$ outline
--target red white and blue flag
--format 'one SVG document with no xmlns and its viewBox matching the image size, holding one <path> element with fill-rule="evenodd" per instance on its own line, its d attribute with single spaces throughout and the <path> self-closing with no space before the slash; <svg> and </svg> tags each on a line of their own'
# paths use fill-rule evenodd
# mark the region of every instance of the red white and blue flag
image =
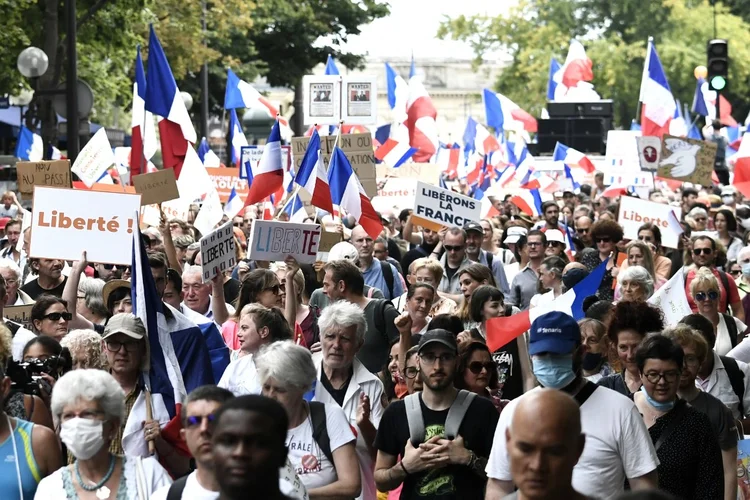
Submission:
<svg viewBox="0 0 750 500">
<path fill-rule="evenodd" d="M 272 129 L 267 142 L 264 147 L 261 157 L 257 165 L 251 164 L 248 176 L 248 181 L 251 185 L 245 201 L 245 206 L 255 204 L 260 202 L 279 190 L 283 190 L 284 168 L 282 159 L 281 148 L 280 128 L 279 121 L 277 120 Z"/>
<path fill-rule="evenodd" d="M 476 123 L 476 128 L 475 126 L 476 134 L 474 140 L 474 147 L 476 152 L 482 155 L 488 155 L 501 149 L 501 147 L 497 137 L 491 134 L 489 130 L 480 123 Z M 472 120 L 471 116 L 469 119 Z"/>
<path fill-rule="evenodd" d="M 253 86 L 241 79 L 229 68 L 227 71 L 227 80 L 225 94 L 224 109 L 230 109 L 243 108 L 264 109 L 272 119 L 277 119 L 280 125 L 280 133 L 285 137 L 291 137 L 292 133 L 287 120 L 280 116 L 278 108 L 272 104 L 269 100 L 258 92 Z"/>
<path fill-rule="evenodd" d="M 320 152 L 320 138 L 316 130 L 314 131 L 306 150 L 298 171 L 294 178 L 294 182 L 303 187 L 311 196 L 311 204 L 328 212 L 333 213 L 331 190 L 328 183 L 328 178 Z"/>
<path fill-rule="evenodd" d="M 235 109 L 230 109 L 229 134 L 230 140 L 232 147 L 232 164 L 239 166 L 241 159 L 241 148 L 248 146 L 247 139 L 243 132 Z"/>
<path fill-rule="evenodd" d="M 503 130 L 508 130 L 533 132 L 537 132 L 537 122 L 534 117 L 508 98 L 501 94 L 492 91 L 488 89 L 484 89 L 483 94 L 487 124 L 495 129 L 496 133 L 502 133 Z"/>
<path fill-rule="evenodd" d="M 407 144 L 401 143 L 393 139 L 389 138 L 375 151 L 375 157 L 391 168 L 397 168 L 401 165 L 409 160 L 418 150 L 415 148 L 411 147 Z"/>
<path fill-rule="evenodd" d="M 232 189 L 226 203 L 225 204 L 223 212 L 230 220 L 235 216 L 243 209 L 244 203 L 240 196 L 237 193 L 235 187 L 232 187 Z"/>
<path fill-rule="evenodd" d="M 137 49 L 137 54 L 135 64 L 135 80 L 133 90 L 133 97 L 131 127 L 131 149 L 129 161 L 131 178 L 142 173 L 141 168 L 146 166 L 157 150 L 153 113 L 145 111 L 146 85 L 146 79 L 139 45 Z"/>
<path fill-rule="evenodd" d="M 379 214 L 376 212 L 344 153 L 340 148 L 335 148 L 330 161 L 328 175 L 333 204 L 354 217 L 357 221 L 374 240 L 381 234 L 383 228 Z"/>
<path fill-rule="evenodd" d="M 665 73 L 652 40 L 649 39 L 640 92 L 640 101 L 642 105 L 641 114 L 641 131 L 644 136 L 656 136 L 661 137 L 669 132 L 670 123 L 676 113 L 677 105 L 672 93 Z"/>
<path fill-rule="evenodd" d="M 421 77 L 415 74 L 414 61 L 412 61 L 412 69 L 409 81 L 409 95 L 407 103 L 407 118 L 405 122 L 409 132 L 409 142 L 411 146 L 419 150 L 413 157 L 415 162 L 428 162 L 437 151 L 439 143 L 436 121 L 437 111 L 423 84 Z"/>
<path fill-rule="evenodd" d="M 540 216 L 541 214 L 542 199 L 538 189 L 519 190 L 518 194 L 513 195 L 510 201 L 522 212 L 530 216 Z"/>
<path fill-rule="evenodd" d="M 149 46 L 149 57 L 147 63 L 145 110 L 157 115 L 164 168 L 174 168 L 176 178 L 178 179 L 188 150 L 197 140 L 196 133 L 186 107 L 183 101 L 165 54 L 152 25 L 150 29 Z"/>
<path fill-rule="evenodd" d="M 571 167 L 576 167 L 581 168 L 588 173 L 594 172 L 595 168 L 593 162 L 583 153 L 573 148 L 567 146 L 557 141 L 553 154 L 553 161 L 560 161 Z"/>
<path fill-rule="evenodd" d="M 547 92 L 547 101 L 554 101 L 556 89 L 558 85 L 558 81 L 556 81 L 555 76 L 561 68 L 560 64 L 553 56 L 550 62 L 550 66 L 548 79 Z"/>
<path fill-rule="evenodd" d="M 561 69 L 561 83 L 568 89 L 577 86 L 579 82 L 589 82 L 593 80 L 593 65 L 591 60 L 587 57 L 584 46 L 578 41 L 573 39 L 570 44 L 568 53 Z"/>
</svg>

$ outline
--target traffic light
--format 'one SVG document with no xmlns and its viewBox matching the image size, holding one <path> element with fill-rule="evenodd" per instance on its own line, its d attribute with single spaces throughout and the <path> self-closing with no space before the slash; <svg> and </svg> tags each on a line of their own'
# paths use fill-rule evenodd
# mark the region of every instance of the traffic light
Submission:
<svg viewBox="0 0 750 500">
<path fill-rule="evenodd" d="M 707 51 L 707 77 L 709 85 L 709 89 L 715 91 L 723 91 L 726 87 L 728 80 L 728 67 L 729 63 L 728 56 L 728 44 L 727 40 L 716 39 L 708 42 Z"/>
</svg>

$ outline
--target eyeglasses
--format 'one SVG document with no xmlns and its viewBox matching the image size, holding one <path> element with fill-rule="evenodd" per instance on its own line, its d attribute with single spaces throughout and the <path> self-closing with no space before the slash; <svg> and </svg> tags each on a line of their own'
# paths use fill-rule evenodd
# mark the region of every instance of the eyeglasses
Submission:
<svg viewBox="0 0 750 500">
<path fill-rule="evenodd" d="M 464 246 L 460 246 L 456 245 L 457 246 L 449 245 L 444 245 L 445 250 L 449 252 L 458 252 L 464 249 Z"/>
<path fill-rule="evenodd" d="M 406 367 L 404 372 L 404 376 L 409 379 L 413 379 L 414 378 L 418 375 L 419 371 L 419 369 L 415 367 Z"/>
<path fill-rule="evenodd" d="M 711 255 L 713 251 L 711 248 L 694 248 L 693 250 L 693 254 L 697 256 L 702 254 L 705 255 Z"/>
<path fill-rule="evenodd" d="M 204 419 L 208 421 L 209 424 L 213 424 L 215 420 L 215 414 L 209 414 L 204 416 L 188 416 L 186 419 L 186 427 L 188 428 L 197 427 L 201 425 Z"/>
<path fill-rule="evenodd" d="M 43 316 L 42 318 L 44 319 L 48 319 L 52 321 L 60 321 L 58 320 L 63 319 L 66 321 L 70 321 L 72 318 L 72 314 L 69 312 L 64 312 L 62 313 L 56 312 L 52 313 L 50 313 Z"/>
<path fill-rule="evenodd" d="M 707 293 L 705 292 L 699 292 L 695 294 L 694 299 L 699 302 L 703 302 L 707 300 L 707 299 L 713 301 L 718 300 L 719 296 L 718 292 L 714 291 L 711 291 Z"/>
<path fill-rule="evenodd" d="M 730 275 L 735 276 L 739 276 L 742 272 L 741 270 L 730 270 L 729 273 Z"/>
<path fill-rule="evenodd" d="M 107 270 L 111 270 L 115 268 L 116 266 L 113 264 L 101 264 L 104 269 Z"/>
<path fill-rule="evenodd" d="M 589 228 L 576 228 L 576 232 L 582 234 L 586 234 L 589 232 Z"/>
<path fill-rule="evenodd" d="M 440 360 L 441 363 L 446 363 L 454 361 L 456 358 L 456 354 L 452 353 L 444 353 L 438 356 L 433 353 L 425 353 L 419 355 L 421 360 L 429 364 L 433 364 L 436 360 Z"/>
<path fill-rule="evenodd" d="M 528 241 L 527 244 L 530 247 L 534 247 L 541 246 L 544 244 L 541 242 L 534 242 Z"/>
<path fill-rule="evenodd" d="M 119 352 L 122 347 L 124 347 L 126 352 L 135 352 L 138 348 L 139 342 L 135 341 L 124 342 L 112 341 L 105 341 L 106 348 L 111 352 L 115 353 Z"/>
<path fill-rule="evenodd" d="M 678 379 L 680 375 L 680 371 L 670 371 L 666 372 L 649 372 L 644 374 L 645 378 L 652 384 L 658 384 L 662 377 L 668 383 L 674 383 Z"/>
<path fill-rule="evenodd" d="M 468 368 L 474 375 L 479 375 L 483 369 L 487 371 L 488 375 L 497 365 L 493 362 L 482 363 L 477 361 L 469 364 Z"/>
<path fill-rule="evenodd" d="M 595 242 L 598 243 L 609 243 L 613 240 L 611 238 L 607 237 L 604 237 L 600 238 L 595 238 Z"/>
<path fill-rule="evenodd" d="M 707 220 L 707 218 L 703 217 L 694 217 L 694 221 L 697 222 L 706 222 Z"/>
<path fill-rule="evenodd" d="M 557 248 L 557 247 L 562 245 L 562 243 L 554 241 L 548 241 L 547 243 L 547 247 Z"/>
<path fill-rule="evenodd" d="M 274 295 L 278 295 L 280 290 L 280 286 L 281 285 L 277 284 L 270 287 L 265 288 L 263 291 L 271 291 Z"/>
</svg>

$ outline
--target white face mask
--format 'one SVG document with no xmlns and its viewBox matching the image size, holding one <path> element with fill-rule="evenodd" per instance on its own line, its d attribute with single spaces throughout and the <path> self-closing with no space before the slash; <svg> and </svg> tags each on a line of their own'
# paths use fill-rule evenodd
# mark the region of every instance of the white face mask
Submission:
<svg viewBox="0 0 750 500">
<path fill-rule="evenodd" d="M 103 429 L 103 422 L 98 420 L 86 419 L 76 417 L 61 423 L 60 438 L 67 447 L 76 458 L 86 460 L 91 458 L 101 449 L 104 444 Z"/>
<path fill-rule="evenodd" d="M 726 204 L 730 204 L 734 202 L 734 196 L 730 195 L 728 196 L 722 196 L 721 198 L 723 203 Z"/>
</svg>

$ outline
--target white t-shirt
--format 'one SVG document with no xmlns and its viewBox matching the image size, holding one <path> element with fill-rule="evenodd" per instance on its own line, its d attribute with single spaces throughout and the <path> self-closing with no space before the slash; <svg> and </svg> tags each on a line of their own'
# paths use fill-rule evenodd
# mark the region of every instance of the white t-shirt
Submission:
<svg viewBox="0 0 750 500">
<path fill-rule="evenodd" d="M 255 365 L 251 353 L 230 362 L 217 385 L 230 391 L 236 396 L 261 393 L 261 386 L 258 378 L 256 365 Z"/>
<path fill-rule="evenodd" d="M 727 355 L 733 348 L 726 323 L 724 315 L 720 314 L 716 332 L 716 340 L 714 350 L 718 355 Z M 736 325 L 738 336 L 746 330 L 747 326 L 739 319 L 732 317 Z"/>
<path fill-rule="evenodd" d="M 334 466 L 323 453 L 312 435 L 312 424 L 309 416 L 303 423 L 287 432 L 286 445 L 288 449 L 288 458 L 292 465 L 296 474 L 308 490 L 328 485 L 338 480 Z M 327 432 L 328 431 L 331 453 L 348 443 L 354 443 L 355 438 L 348 421 L 342 409 L 336 405 L 325 404 Z"/>
<path fill-rule="evenodd" d="M 575 490 L 585 495 L 605 500 L 613 498 L 622 493 L 625 479 L 639 477 L 656 469 L 659 462 L 646 426 L 632 401 L 626 397 L 612 390 L 598 387 L 581 407 L 581 417 L 582 431 L 586 436 L 585 446 L 582 455 L 574 469 L 572 483 Z M 511 422 L 513 412 L 524 395 L 510 402 L 502 412 L 495 433 L 493 445 L 486 470 L 489 478 L 506 481 L 512 480 L 506 445 L 505 431 Z"/>
</svg>

